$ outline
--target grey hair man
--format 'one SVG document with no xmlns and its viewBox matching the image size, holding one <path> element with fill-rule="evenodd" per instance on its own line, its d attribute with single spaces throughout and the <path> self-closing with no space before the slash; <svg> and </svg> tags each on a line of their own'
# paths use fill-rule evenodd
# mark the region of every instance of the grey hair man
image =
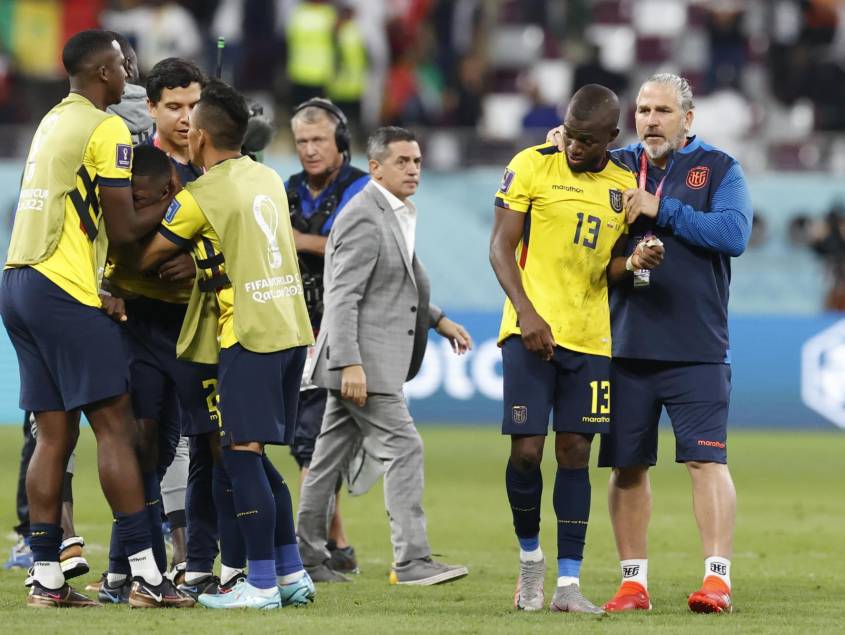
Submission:
<svg viewBox="0 0 845 635">
<path fill-rule="evenodd" d="M 285 184 L 305 297 L 315 337 L 319 331 L 323 313 L 323 285 L 324 255 L 329 233 L 336 219 L 351 199 L 363 189 L 370 179 L 367 173 L 351 165 L 349 158 L 349 135 L 345 113 L 328 99 L 314 98 L 297 106 L 291 119 L 292 132 L 302 171 L 291 176 Z M 323 418 L 327 397 L 327 390 L 306 382 L 301 388 L 295 437 L 289 449 L 300 468 L 300 485 L 308 471 Z M 358 569 L 354 548 L 350 545 L 343 526 L 339 503 L 340 482 L 332 503 L 333 511 L 331 518 L 327 546 L 331 554 L 330 568 L 342 573 L 356 573 Z M 314 359 L 312 347 L 307 364 L 312 364 Z"/>
<path fill-rule="evenodd" d="M 454 352 L 461 355 L 472 347 L 470 335 L 429 301 L 429 280 L 414 248 L 418 212 L 409 198 L 417 191 L 421 170 L 421 150 L 412 132 L 396 127 L 379 128 L 368 141 L 368 153 L 371 182 L 351 201 L 332 229 L 325 251 L 325 311 L 318 339 L 313 382 L 329 390 L 326 410 L 300 500 L 297 529 L 302 559 L 314 581 L 346 581 L 345 577 L 330 569 L 326 546 L 329 502 L 344 468 L 359 446 L 384 463 L 385 502 L 391 529 L 394 565 L 390 575 L 390 583 L 428 585 L 451 581 L 469 574 L 466 567 L 445 564 L 432 560 L 422 505 L 423 482 L 423 446 L 402 393 L 402 385 L 420 369 L 430 327 L 451 342 Z"/>
</svg>

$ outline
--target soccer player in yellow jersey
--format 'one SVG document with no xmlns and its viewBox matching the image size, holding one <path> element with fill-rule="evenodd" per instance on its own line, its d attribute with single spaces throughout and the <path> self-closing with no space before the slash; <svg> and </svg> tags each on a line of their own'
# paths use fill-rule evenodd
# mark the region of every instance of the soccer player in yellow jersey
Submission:
<svg viewBox="0 0 845 635">
<path fill-rule="evenodd" d="M 99 472 L 103 490 L 113 511 L 134 579 L 129 601 L 134 606 L 187 606 L 194 604 L 161 576 L 153 557 L 140 472 L 133 446 L 133 420 L 128 389 L 128 362 L 119 327 L 100 308 L 113 312 L 98 295 L 100 274 L 109 243 L 118 246 L 136 241 L 160 223 L 167 201 L 135 211 L 130 182 L 132 147 L 128 128 L 119 117 L 104 113 L 107 106 L 119 102 L 125 81 L 124 58 L 111 33 L 91 29 L 72 36 L 63 49 L 62 62 L 70 77 L 70 94 L 41 120 L 27 158 L 7 261 L 0 287 L 0 313 L 18 356 L 21 379 L 21 408 L 34 412 L 38 428 L 37 445 L 26 475 L 34 568 L 28 606 L 77 606 L 94 604 L 66 584 L 59 563 L 61 489 L 65 467 L 78 435 L 78 411 L 84 411 L 97 439 Z"/>
<path fill-rule="evenodd" d="M 146 271 L 180 249 L 193 247 L 201 277 L 183 326 L 183 337 L 187 337 L 200 293 L 205 294 L 202 315 L 216 316 L 217 339 L 211 342 L 211 356 L 219 355 L 218 390 L 223 466 L 231 481 L 234 504 L 247 552 L 247 577 L 226 593 L 198 595 L 199 603 L 209 608 L 268 608 L 306 604 L 314 598 L 314 587 L 302 564 L 295 536 L 290 493 L 285 482 L 263 451 L 266 444 L 290 444 L 293 438 L 300 384 L 307 345 L 313 343 L 312 329 L 305 304 L 284 187 L 277 173 L 241 154 L 249 114 L 244 98 L 223 82 L 210 81 L 191 115 L 188 138 L 191 161 L 205 168 L 205 174 L 188 185 L 174 199 L 159 230 L 141 255 L 140 268 Z"/>
<path fill-rule="evenodd" d="M 569 103 L 564 122 L 567 144 L 563 154 L 550 144 L 529 148 L 516 155 L 506 170 L 497 196 L 490 252 L 491 264 L 507 296 L 499 338 L 503 358 L 504 392 L 503 434 L 511 435 L 511 452 L 506 472 L 506 486 L 520 549 L 520 572 L 515 595 L 516 609 L 541 610 L 544 605 L 545 562 L 539 541 L 542 478 L 540 468 L 550 413 L 556 434 L 555 451 L 558 466 L 553 497 L 558 524 L 558 583 L 551 610 L 592 613 L 604 612 L 581 595 L 579 577 L 590 507 L 589 456 L 593 434 L 608 431 L 610 419 L 609 365 L 611 348 L 607 283 L 608 271 L 626 267 L 626 259 L 618 254 L 626 229 L 622 192 L 637 185 L 634 176 L 628 169 L 612 160 L 606 148 L 618 135 L 619 102 L 614 92 L 593 83 L 578 90 Z M 643 244 L 628 267 L 649 268 L 658 265 L 663 248 Z"/>
</svg>

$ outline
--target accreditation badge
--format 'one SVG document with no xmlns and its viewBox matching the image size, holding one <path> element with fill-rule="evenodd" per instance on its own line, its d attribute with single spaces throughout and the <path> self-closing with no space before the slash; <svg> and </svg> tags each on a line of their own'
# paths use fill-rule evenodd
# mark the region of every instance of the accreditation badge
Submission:
<svg viewBox="0 0 845 635">
<path fill-rule="evenodd" d="M 317 388 L 317 387 L 312 380 L 313 373 L 316 365 L 317 355 L 316 345 L 310 345 L 307 349 L 307 353 L 302 375 L 300 390 L 301 391 Z"/>
</svg>

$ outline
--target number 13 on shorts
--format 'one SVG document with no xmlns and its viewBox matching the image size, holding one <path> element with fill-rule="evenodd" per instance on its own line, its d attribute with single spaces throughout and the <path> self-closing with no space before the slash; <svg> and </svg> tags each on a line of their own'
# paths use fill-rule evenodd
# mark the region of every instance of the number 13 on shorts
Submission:
<svg viewBox="0 0 845 635">
<path fill-rule="evenodd" d="M 592 393 L 591 409 L 593 414 L 610 414 L 610 380 L 603 380 L 601 381 L 591 381 L 590 386 Z"/>
</svg>

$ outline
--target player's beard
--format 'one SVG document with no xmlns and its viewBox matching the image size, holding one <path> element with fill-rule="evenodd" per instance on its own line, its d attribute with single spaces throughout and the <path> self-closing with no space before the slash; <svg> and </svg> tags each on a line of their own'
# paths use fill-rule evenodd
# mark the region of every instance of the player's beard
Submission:
<svg viewBox="0 0 845 635">
<path fill-rule="evenodd" d="M 683 127 L 676 137 L 672 139 L 667 139 L 657 147 L 644 143 L 643 146 L 648 157 L 652 161 L 661 159 L 665 157 L 671 152 L 684 146 L 687 131 Z"/>
</svg>

